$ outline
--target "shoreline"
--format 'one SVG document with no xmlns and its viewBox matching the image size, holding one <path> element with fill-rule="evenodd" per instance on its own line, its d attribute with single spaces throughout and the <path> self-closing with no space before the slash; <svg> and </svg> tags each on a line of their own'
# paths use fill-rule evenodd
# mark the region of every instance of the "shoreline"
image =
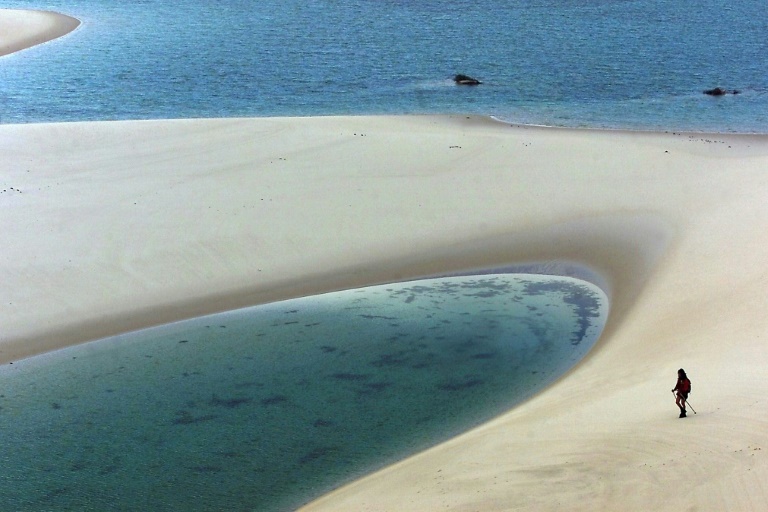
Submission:
<svg viewBox="0 0 768 512">
<path fill-rule="evenodd" d="M 0 57 L 14 53 L 61 37 L 75 30 L 81 24 L 80 20 L 63 14 L 49 11 L 6 9 L 0 9 L 0 34 L 4 34 L 0 39 Z"/>
<path fill-rule="evenodd" d="M 624 128 L 620 127 L 616 128 L 593 126 L 586 127 L 562 125 L 531 124 L 511 122 L 501 119 L 494 115 L 488 115 L 487 117 L 495 122 L 501 123 L 507 125 L 522 128 L 539 128 L 549 130 L 555 130 L 559 129 L 580 131 L 579 130 L 600 132 L 617 133 L 625 132 L 643 134 L 643 133 L 699 136 L 711 135 L 714 136 L 727 136 L 731 135 L 742 136 L 763 136 L 768 135 L 768 130 L 761 132 L 734 131 L 728 132 L 685 130 L 672 129 L 668 130 L 633 128 Z M 444 114 L 447 115 L 460 115 L 458 114 Z"/>
<path fill-rule="evenodd" d="M 760 484 L 768 475 L 764 449 L 751 457 L 747 447 L 767 447 L 764 365 L 768 352 L 764 342 L 768 251 L 768 136 L 595 131 L 512 126 L 476 116 L 364 116 L 356 117 L 223 119 L 0 125 L 0 145 L 8 170 L 0 180 L 0 230 L 7 241 L 0 262 L 7 282 L 0 292 L 0 360 L 4 363 L 41 352 L 172 321 L 294 297 L 430 275 L 541 262 L 573 262 L 600 275 L 611 309 L 601 340 L 579 364 L 547 390 L 487 424 L 351 484 L 307 505 L 304 510 L 429 510 L 453 508 L 556 510 L 568 502 L 573 510 L 675 510 L 696 505 L 705 510 L 743 508 L 768 499 Z M 680 365 L 692 376 L 697 417 L 681 426 L 668 390 Z M 683 458 L 676 440 L 684 426 L 689 445 Z"/>
</svg>

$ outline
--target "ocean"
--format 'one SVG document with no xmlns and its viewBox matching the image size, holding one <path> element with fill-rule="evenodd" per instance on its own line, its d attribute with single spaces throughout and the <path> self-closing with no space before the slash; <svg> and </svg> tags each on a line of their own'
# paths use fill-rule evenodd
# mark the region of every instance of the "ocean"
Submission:
<svg viewBox="0 0 768 512">
<path fill-rule="evenodd" d="M 761 0 L 496 0 L 483 2 L 423 0 L 226 0 L 215 2 L 156 0 L 121 2 L 110 0 L 9 0 L 4 7 L 51 9 L 72 15 L 84 22 L 77 31 L 59 40 L 0 59 L 0 123 L 14 123 L 163 118 L 443 113 L 492 115 L 506 122 L 577 127 L 768 133 L 768 2 Z M 468 74 L 484 82 L 478 87 L 456 86 L 451 79 L 456 73 Z M 719 86 L 741 94 L 712 97 L 702 91 Z"/>
<path fill-rule="evenodd" d="M 4 445 L 0 453 L 0 509 L 9 511 L 70 510 L 170 511 L 251 510 L 263 512 L 290 510 L 344 483 L 448 439 L 505 412 L 558 379 L 587 353 L 599 337 L 608 314 L 608 300 L 598 287 L 572 278 L 513 274 L 486 274 L 437 278 L 376 286 L 281 302 L 181 322 L 55 351 L 0 367 L 0 422 Z"/>
</svg>

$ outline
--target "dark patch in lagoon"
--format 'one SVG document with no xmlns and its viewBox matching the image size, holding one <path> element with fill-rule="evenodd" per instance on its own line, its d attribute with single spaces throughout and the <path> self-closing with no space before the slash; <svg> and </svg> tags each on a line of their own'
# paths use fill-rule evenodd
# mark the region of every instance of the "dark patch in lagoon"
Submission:
<svg viewBox="0 0 768 512">
<path fill-rule="evenodd" d="M 78 472 L 83 470 L 87 468 L 88 466 L 87 462 L 82 460 L 80 460 L 73 463 L 70 468 L 70 471 L 74 472 Z"/>
<path fill-rule="evenodd" d="M 408 357 L 405 357 L 405 352 L 401 351 L 396 353 L 388 354 L 384 354 L 380 355 L 378 359 L 371 362 L 370 361 L 370 365 L 375 367 L 396 366 L 402 365 L 408 361 Z"/>
<path fill-rule="evenodd" d="M 462 391 L 481 385 L 484 381 L 480 379 L 475 378 L 471 378 L 460 381 L 454 381 L 438 385 L 437 388 L 443 391 L 448 391 L 453 392 L 458 391 Z"/>
<path fill-rule="evenodd" d="M 115 465 L 111 465 L 103 468 L 99 470 L 98 474 L 101 476 L 111 475 L 111 474 L 115 473 L 119 470 L 119 466 Z"/>
<path fill-rule="evenodd" d="M 503 294 L 503 292 L 502 291 L 492 290 L 488 290 L 490 291 L 477 292 L 473 294 L 465 294 L 465 297 L 490 298 L 495 297 Z"/>
<path fill-rule="evenodd" d="M 390 382 L 381 382 L 379 383 L 364 383 L 361 388 L 357 390 L 358 396 L 372 395 L 382 392 L 394 384 Z"/>
<path fill-rule="evenodd" d="M 337 451 L 336 448 L 323 447 L 319 447 L 314 449 L 307 453 L 299 459 L 299 464 L 304 465 L 315 461 Z"/>
<path fill-rule="evenodd" d="M 270 397 L 262 399 L 260 402 L 263 406 L 271 406 L 280 404 L 288 402 L 288 397 L 281 395 L 275 395 Z"/>
<path fill-rule="evenodd" d="M 216 406 L 228 408 L 232 409 L 247 404 L 253 400 L 250 398 L 238 398 L 222 399 L 214 394 L 208 403 L 212 406 Z"/>
<path fill-rule="evenodd" d="M 343 373 L 337 373 L 332 375 L 332 377 L 339 380 L 348 381 L 362 381 L 370 378 L 372 376 L 363 374 Z"/>
<path fill-rule="evenodd" d="M 55 500 L 54 499 L 71 492 L 73 490 L 69 487 L 59 487 L 48 492 L 42 496 L 38 501 L 43 503 L 47 502 Z"/>
<path fill-rule="evenodd" d="M 560 293 L 564 295 L 563 302 L 573 305 L 577 308 L 575 312 L 578 317 L 578 329 L 574 330 L 571 340 L 572 345 L 579 345 L 585 336 L 592 323 L 591 319 L 600 317 L 600 301 L 596 293 L 581 286 L 575 283 L 566 281 L 562 282 L 558 281 L 546 282 L 535 282 L 525 281 L 525 293 L 530 296 L 541 295 L 554 292 Z"/>
<path fill-rule="evenodd" d="M 217 419 L 217 415 L 210 415 L 194 416 L 188 411 L 181 411 L 177 413 L 177 418 L 172 420 L 172 424 L 177 425 L 188 425 L 201 423 Z"/>
<path fill-rule="evenodd" d="M 360 318 L 371 319 L 377 319 L 394 320 L 398 320 L 398 317 L 394 317 L 381 315 L 362 314 L 358 316 L 362 317 Z"/>
</svg>

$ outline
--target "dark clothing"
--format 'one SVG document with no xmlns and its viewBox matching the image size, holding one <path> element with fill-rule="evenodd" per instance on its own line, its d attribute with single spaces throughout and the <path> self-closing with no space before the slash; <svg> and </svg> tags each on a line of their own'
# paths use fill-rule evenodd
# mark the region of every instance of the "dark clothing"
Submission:
<svg viewBox="0 0 768 512">
<path fill-rule="evenodd" d="M 691 383 L 689 379 L 685 378 L 678 378 L 676 386 L 673 390 L 687 399 L 688 396 L 691 390 Z"/>
</svg>

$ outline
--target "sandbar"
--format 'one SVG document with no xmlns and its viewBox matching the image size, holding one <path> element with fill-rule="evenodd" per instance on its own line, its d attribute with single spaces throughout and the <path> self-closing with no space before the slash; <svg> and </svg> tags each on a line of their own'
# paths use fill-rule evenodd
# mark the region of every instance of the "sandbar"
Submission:
<svg viewBox="0 0 768 512">
<path fill-rule="evenodd" d="M 763 378 L 768 357 L 768 270 L 768 136 L 578 130 L 514 126 L 474 116 L 363 116 L 339 117 L 138 121 L 0 126 L 4 171 L 0 177 L 0 272 L 0 362 L 7 363 L 42 352 L 148 326 L 281 299 L 431 275 L 513 265 L 534 265 L 543 271 L 576 265 L 591 270 L 610 298 L 611 312 L 602 338 L 586 358 L 546 391 L 488 423 L 307 504 L 305 510 L 759 510 L 768 500 L 768 382 Z M 671 393 L 678 367 L 685 367 L 694 384 L 691 400 L 698 414 L 679 420 Z"/>
<path fill-rule="evenodd" d="M 0 9 L 0 56 L 6 55 L 56 39 L 73 31 L 80 25 L 80 21 L 72 17 L 63 14 L 47 11 L 5 9 Z"/>
</svg>

